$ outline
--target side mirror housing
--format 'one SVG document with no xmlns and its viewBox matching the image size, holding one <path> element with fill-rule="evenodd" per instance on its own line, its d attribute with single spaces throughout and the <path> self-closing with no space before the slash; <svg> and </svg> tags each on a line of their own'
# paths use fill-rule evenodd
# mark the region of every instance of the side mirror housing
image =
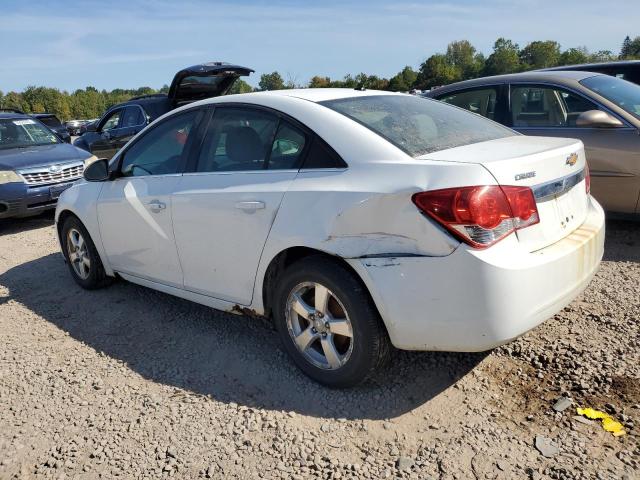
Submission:
<svg viewBox="0 0 640 480">
<path fill-rule="evenodd" d="M 604 128 L 615 128 L 622 127 L 623 123 L 619 120 L 608 113 L 600 110 L 590 110 L 582 113 L 576 118 L 576 126 L 581 127 Z"/>
<path fill-rule="evenodd" d="M 83 175 L 86 181 L 93 182 L 100 182 L 105 181 L 110 179 L 109 168 L 109 163 L 107 159 L 102 158 L 97 160 L 90 164 L 85 168 Z"/>
</svg>

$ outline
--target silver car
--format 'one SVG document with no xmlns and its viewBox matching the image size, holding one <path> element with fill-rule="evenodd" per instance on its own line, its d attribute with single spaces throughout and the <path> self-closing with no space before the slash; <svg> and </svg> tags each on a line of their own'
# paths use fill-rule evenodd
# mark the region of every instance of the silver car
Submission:
<svg viewBox="0 0 640 480">
<path fill-rule="evenodd" d="M 496 121 L 527 135 L 579 138 L 584 143 L 592 179 L 592 193 L 608 211 L 629 214 L 640 214 L 640 86 L 624 80 L 606 75 L 580 71 L 538 71 L 481 78 L 457 83 L 435 89 L 423 95 L 461 107 Z"/>
</svg>

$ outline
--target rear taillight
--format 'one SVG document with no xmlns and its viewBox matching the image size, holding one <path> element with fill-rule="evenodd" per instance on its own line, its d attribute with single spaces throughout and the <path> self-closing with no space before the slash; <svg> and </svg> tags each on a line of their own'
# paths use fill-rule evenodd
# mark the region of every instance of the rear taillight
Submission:
<svg viewBox="0 0 640 480">
<path fill-rule="evenodd" d="M 586 193 L 589 194 L 590 192 L 590 171 L 587 163 L 585 161 L 585 183 Z"/>
<path fill-rule="evenodd" d="M 495 186 L 475 186 L 445 189 L 416 193 L 411 197 L 414 204 L 423 212 L 437 221 L 462 241 L 478 248 L 485 248 L 497 242 L 516 230 L 538 223 L 539 219 L 533 191 L 529 187 L 493 185 Z"/>
</svg>

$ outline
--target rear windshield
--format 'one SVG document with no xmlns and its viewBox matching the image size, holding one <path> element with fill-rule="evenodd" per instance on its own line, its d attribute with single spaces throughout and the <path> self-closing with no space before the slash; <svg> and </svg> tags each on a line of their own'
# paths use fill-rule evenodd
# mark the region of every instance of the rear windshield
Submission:
<svg viewBox="0 0 640 480">
<path fill-rule="evenodd" d="M 513 131 L 473 113 L 433 100 L 407 95 L 378 95 L 355 97 L 326 101 L 319 103 L 354 120 L 370 129 L 409 154 L 415 157 L 432 152 L 465 145 L 516 135 Z"/>
<path fill-rule="evenodd" d="M 640 86 L 636 84 L 614 77 L 603 75 L 598 75 L 581 80 L 580 83 L 584 86 L 600 95 L 636 117 L 640 119 Z"/>
<path fill-rule="evenodd" d="M 58 119 L 58 118 L 54 116 L 49 116 L 51 117 L 39 117 L 38 120 L 39 120 L 44 124 L 50 127 L 60 127 L 61 123 Z"/>
</svg>

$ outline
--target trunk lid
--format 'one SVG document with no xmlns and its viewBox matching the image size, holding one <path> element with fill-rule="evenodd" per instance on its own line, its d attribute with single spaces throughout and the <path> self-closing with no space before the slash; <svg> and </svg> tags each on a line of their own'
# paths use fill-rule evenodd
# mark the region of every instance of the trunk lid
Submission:
<svg viewBox="0 0 640 480">
<path fill-rule="evenodd" d="M 246 76 L 255 71 L 249 68 L 222 62 L 210 62 L 188 67 L 176 73 L 169 89 L 168 96 L 174 107 L 195 101 L 218 96 L 226 94 L 240 76 Z"/>
<path fill-rule="evenodd" d="M 520 243 L 530 251 L 541 249 L 567 236 L 582 224 L 587 215 L 588 201 L 585 185 L 585 169 L 586 163 L 583 144 L 580 140 L 562 138 L 532 137 L 518 135 L 431 153 L 419 158 L 439 161 L 480 164 L 488 170 L 500 185 L 528 186 L 534 191 L 540 222 L 516 232 Z"/>
</svg>

